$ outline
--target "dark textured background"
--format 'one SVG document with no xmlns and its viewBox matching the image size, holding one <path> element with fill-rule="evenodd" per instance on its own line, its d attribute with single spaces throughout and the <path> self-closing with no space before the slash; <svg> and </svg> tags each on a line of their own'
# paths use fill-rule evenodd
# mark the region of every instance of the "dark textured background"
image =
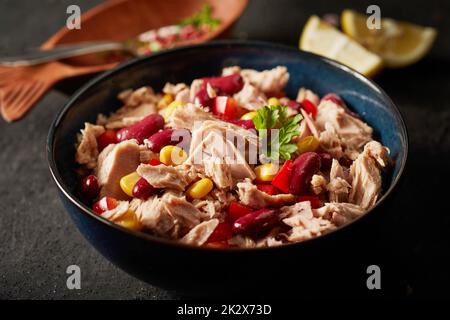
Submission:
<svg viewBox="0 0 450 320">
<path fill-rule="evenodd" d="M 0 298 L 53 299 L 81 298 L 96 299 L 106 298 L 121 299 L 170 299 L 178 297 L 176 293 L 169 293 L 136 280 L 112 265 L 96 252 L 80 235 L 63 209 L 48 170 L 45 157 L 45 141 L 48 129 L 56 113 L 67 100 L 67 96 L 52 90 L 23 121 L 11 124 L 0 121 Z M 404 115 L 408 126 L 411 145 L 406 177 L 396 199 L 389 221 L 383 228 L 383 248 L 390 253 L 404 256 L 404 271 L 398 280 L 403 287 L 401 296 L 426 297 L 449 297 L 450 269 L 448 261 L 450 257 L 450 211 L 447 202 L 449 189 L 445 182 L 450 178 L 450 109 L 448 96 L 450 92 L 450 3 L 446 1 L 378 1 L 383 15 L 403 19 L 438 28 L 440 34 L 430 55 L 418 64 L 401 70 L 387 70 L 375 80 L 396 102 Z M 233 37 L 272 41 L 296 46 L 301 29 L 309 15 L 336 12 L 348 7 L 363 11 L 372 2 L 360 1 L 284 1 L 253 0 L 233 31 Z M 67 17 L 65 12 L 68 4 L 79 4 L 83 12 L 101 1 L 44 0 L 36 1 L 0 0 L 0 53 L 11 53 L 22 48 L 39 45 L 63 25 Z M 82 272 L 82 289 L 71 291 L 66 288 L 66 267 L 72 264 L 80 265 Z"/>
</svg>

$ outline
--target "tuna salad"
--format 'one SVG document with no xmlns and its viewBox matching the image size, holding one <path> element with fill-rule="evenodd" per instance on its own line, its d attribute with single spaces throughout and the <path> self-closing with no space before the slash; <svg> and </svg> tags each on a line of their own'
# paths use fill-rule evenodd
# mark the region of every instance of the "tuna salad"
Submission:
<svg viewBox="0 0 450 320">
<path fill-rule="evenodd" d="M 235 66 L 224 68 L 221 75 L 196 79 L 190 84 L 180 83 L 167 83 L 159 94 L 148 86 L 122 92 L 117 96 L 123 106 L 110 115 L 99 114 L 95 124 L 86 122 L 79 135 L 76 145 L 75 160 L 80 167 L 80 197 L 97 214 L 123 227 L 192 245 L 220 248 L 246 248 L 276 246 L 306 240 L 325 234 L 361 216 L 375 204 L 381 193 L 383 171 L 390 163 L 389 150 L 373 138 L 373 129 L 347 107 L 342 98 L 331 92 L 322 97 L 307 88 L 299 88 L 297 97 L 288 97 L 283 91 L 290 77 L 287 68 L 279 65 L 271 70 L 258 71 Z"/>
</svg>

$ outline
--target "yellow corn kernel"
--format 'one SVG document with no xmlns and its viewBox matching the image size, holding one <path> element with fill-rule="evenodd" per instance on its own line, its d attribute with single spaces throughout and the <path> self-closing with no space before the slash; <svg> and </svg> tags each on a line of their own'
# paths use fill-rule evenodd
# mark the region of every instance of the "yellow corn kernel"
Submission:
<svg viewBox="0 0 450 320">
<path fill-rule="evenodd" d="M 320 142 L 319 141 L 316 137 L 312 136 L 307 136 L 297 143 L 298 152 L 301 154 L 307 152 L 312 152 L 316 150 L 319 146 Z"/>
<path fill-rule="evenodd" d="M 121 188 L 127 195 L 132 197 L 133 196 L 132 191 L 136 183 L 140 178 L 141 177 L 135 172 L 132 173 L 125 176 L 120 179 L 120 186 Z"/>
<path fill-rule="evenodd" d="M 128 210 L 127 212 L 118 218 L 115 222 L 120 225 L 128 229 L 132 230 L 136 230 L 136 231 L 141 229 L 141 225 L 136 215 L 133 210 Z"/>
<path fill-rule="evenodd" d="M 166 109 L 163 110 L 164 112 L 163 116 L 166 121 L 170 121 L 169 120 L 176 109 L 182 106 L 183 105 L 181 101 L 175 100 L 168 105 Z"/>
<path fill-rule="evenodd" d="M 213 182 L 208 178 L 204 178 L 198 181 L 197 181 L 190 186 L 187 191 L 187 194 L 190 198 L 195 199 L 200 199 L 206 196 L 213 188 Z"/>
<path fill-rule="evenodd" d="M 175 146 L 170 145 L 163 147 L 160 151 L 160 162 L 161 162 L 167 165 L 179 165 L 183 163 L 187 158 L 187 154 L 182 148 Z"/>
<path fill-rule="evenodd" d="M 166 94 L 159 100 L 158 105 L 158 109 L 162 109 L 166 108 L 169 104 L 173 102 L 174 99 L 173 99 L 172 95 L 168 94 Z"/>
<path fill-rule="evenodd" d="M 244 120 L 252 120 L 257 114 L 256 110 L 251 112 L 246 113 L 239 119 Z"/>
<path fill-rule="evenodd" d="M 279 106 L 280 104 L 280 103 L 279 99 L 275 97 L 272 97 L 268 99 L 267 104 L 270 106 Z"/>
<path fill-rule="evenodd" d="M 255 168 L 256 179 L 260 181 L 264 181 L 269 182 L 267 181 L 272 181 L 276 175 L 278 171 L 278 166 L 272 163 L 266 163 L 268 164 L 263 164 L 256 167 Z"/>
</svg>

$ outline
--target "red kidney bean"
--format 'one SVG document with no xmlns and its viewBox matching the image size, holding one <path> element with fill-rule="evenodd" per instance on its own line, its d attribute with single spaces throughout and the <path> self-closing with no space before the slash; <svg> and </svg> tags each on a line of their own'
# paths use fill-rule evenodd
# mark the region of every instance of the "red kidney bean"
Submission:
<svg viewBox="0 0 450 320">
<path fill-rule="evenodd" d="M 289 192 L 295 195 L 300 195 L 306 191 L 311 180 L 312 176 L 320 170 L 321 162 L 321 158 L 317 153 L 313 152 L 307 152 L 302 154 L 294 160 Z"/>
<path fill-rule="evenodd" d="M 204 107 L 208 106 L 209 107 L 211 106 L 213 99 L 210 98 L 207 92 L 206 86 L 204 83 L 203 85 L 199 91 L 195 94 L 195 102 L 199 104 Z"/>
<path fill-rule="evenodd" d="M 148 140 L 147 146 L 151 151 L 159 153 L 164 146 L 171 145 L 179 145 L 177 144 L 185 145 L 187 142 L 188 146 L 191 138 L 189 130 L 185 129 L 166 129 L 153 134 Z"/>
<path fill-rule="evenodd" d="M 266 231 L 270 229 L 278 223 L 279 219 L 279 212 L 277 209 L 265 208 L 250 213 L 241 217 L 234 222 L 232 227 L 232 231 L 236 234 L 255 235 L 262 232 Z"/>
<path fill-rule="evenodd" d="M 331 155 L 327 153 L 319 153 L 319 155 L 321 159 L 321 169 L 322 171 L 326 171 L 330 170 L 332 165 L 332 161 L 333 159 Z"/>
<path fill-rule="evenodd" d="M 103 150 L 104 148 L 110 144 L 114 144 L 117 143 L 117 139 L 116 132 L 115 130 L 107 130 L 97 138 L 97 142 L 98 150 L 99 152 Z"/>
<path fill-rule="evenodd" d="M 240 91 L 243 87 L 244 83 L 242 77 L 238 74 L 232 74 L 232 75 L 217 77 L 213 77 L 203 78 L 205 84 L 208 83 L 213 87 L 218 95 L 232 95 Z"/>
<path fill-rule="evenodd" d="M 97 178 L 95 175 L 87 175 L 82 181 L 81 186 L 81 190 L 82 194 L 90 199 L 93 199 L 97 197 L 99 193 L 100 189 Z"/>
<path fill-rule="evenodd" d="M 254 120 L 247 120 L 238 119 L 234 120 L 229 120 L 229 122 L 236 125 L 246 129 L 255 129 L 255 127 L 253 121 Z"/>
<path fill-rule="evenodd" d="M 287 102 L 287 106 L 292 109 L 297 110 L 299 110 L 301 106 L 297 101 L 293 100 L 290 100 Z"/>
<path fill-rule="evenodd" d="M 349 167 L 353 164 L 353 160 L 349 159 L 349 158 L 345 156 L 343 157 L 342 157 L 338 160 L 341 166 L 348 167 Z"/>
<path fill-rule="evenodd" d="M 134 186 L 132 191 L 133 197 L 140 198 L 138 199 L 146 200 L 147 198 L 155 193 L 155 190 L 144 178 L 140 178 L 136 183 Z"/>
<path fill-rule="evenodd" d="M 118 142 L 124 141 L 130 139 L 136 139 L 141 145 L 143 142 L 143 140 L 149 137 L 163 128 L 164 124 L 164 119 L 161 115 L 157 114 L 151 114 L 140 121 L 128 127 L 122 129 L 117 132 L 117 138 Z"/>
</svg>

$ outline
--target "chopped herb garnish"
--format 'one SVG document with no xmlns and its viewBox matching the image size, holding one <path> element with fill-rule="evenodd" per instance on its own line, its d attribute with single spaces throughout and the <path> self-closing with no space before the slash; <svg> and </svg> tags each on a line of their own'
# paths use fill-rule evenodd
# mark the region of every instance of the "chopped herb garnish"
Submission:
<svg viewBox="0 0 450 320">
<path fill-rule="evenodd" d="M 257 111 L 257 115 L 253 118 L 253 122 L 258 132 L 261 139 L 267 139 L 267 150 L 264 150 L 266 155 L 267 156 L 275 160 L 279 158 L 286 160 L 290 159 L 292 154 L 296 152 L 297 148 L 296 144 L 291 143 L 292 138 L 300 134 L 300 130 L 299 123 L 303 118 L 301 114 L 298 114 L 294 116 L 287 116 L 287 106 L 265 106 Z M 269 129 L 279 129 L 277 137 L 268 137 Z M 276 138 L 278 138 L 278 150 L 271 150 L 271 145 L 277 143 Z"/>
<path fill-rule="evenodd" d="M 208 3 L 202 6 L 202 8 L 198 12 L 191 16 L 184 19 L 179 23 L 181 26 L 192 25 L 198 28 L 204 25 L 206 25 L 213 29 L 220 25 L 220 20 L 213 18 L 211 14 L 211 7 Z"/>
</svg>

